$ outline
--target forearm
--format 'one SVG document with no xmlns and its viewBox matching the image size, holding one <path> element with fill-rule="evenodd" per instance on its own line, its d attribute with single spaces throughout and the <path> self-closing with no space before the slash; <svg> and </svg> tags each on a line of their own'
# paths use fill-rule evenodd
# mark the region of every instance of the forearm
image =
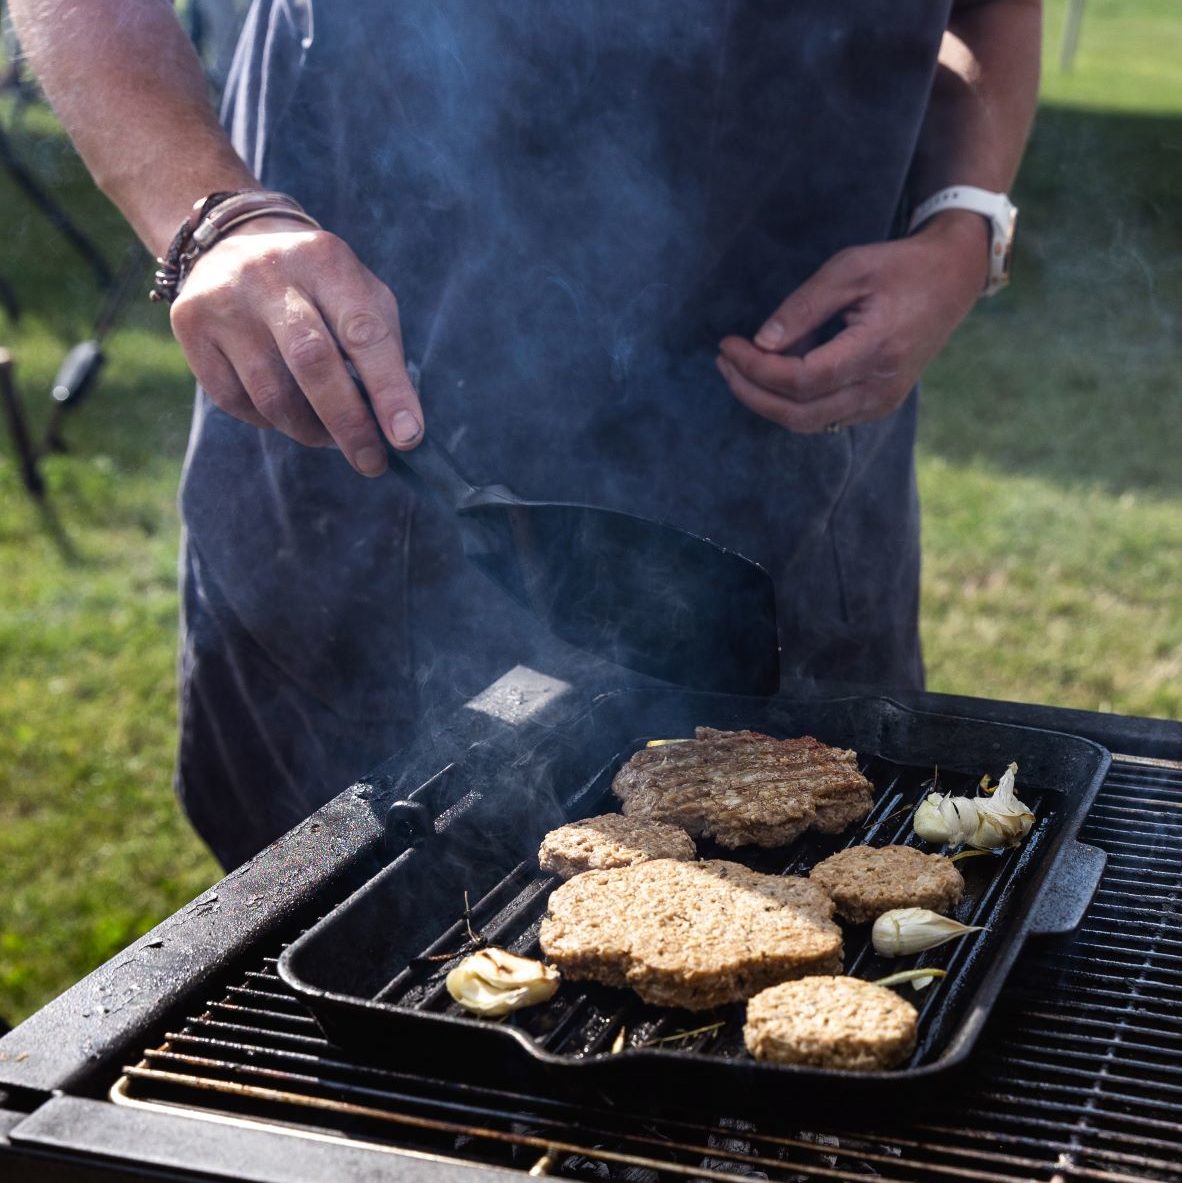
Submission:
<svg viewBox="0 0 1182 1183">
<path fill-rule="evenodd" d="M 167 0 L 10 0 L 9 7 L 21 43 L 50 101 L 99 186 L 120 209 L 152 253 L 161 255 L 195 199 L 215 190 L 244 188 L 256 183 L 217 123 L 197 57 Z"/>
<path fill-rule="evenodd" d="M 940 61 L 911 176 L 911 196 L 915 204 L 948 185 L 966 184 L 997 192 L 1007 192 L 1014 181 L 1037 104 L 1041 35 L 1041 0 L 978 0 L 955 5 L 940 53 Z"/>
<path fill-rule="evenodd" d="M 718 365 L 732 392 L 750 410 L 793 431 L 810 432 L 871 421 L 896 410 L 984 288 L 989 270 L 989 223 L 979 213 L 952 208 L 933 217 L 907 238 L 850 248 L 831 259 L 783 302 L 750 342 L 734 335 L 722 341 Z M 1038 0 L 979 0 L 955 5 L 911 176 L 910 196 L 915 205 L 941 189 L 959 184 L 1005 192 L 1013 181 L 1029 131 L 1037 96 L 1041 10 Z M 814 334 L 839 317 L 845 326 L 832 338 L 814 346 Z"/>
<path fill-rule="evenodd" d="M 943 188 L 964 184 L 995 192 L 1008 192 L 1017 172 L 1037 103 L 1041 32 L 1041 0 L 965 0 L 955 5 L 941 48 L 939 63 L 910 179 L 910 194 L 912 207 Z M 930 240 L 940 240 L 952 264 L 981 289 L 988 273 L 989 230 L 986 220 L 974 212 L 954 209 L 937 214 L 924 223 L 921 233 Z"/>
<path fill-rule="evenodd" d="M 383 437 L 396 448 L 414 448 L 423 433 L 422 409 L 404 363 L 396 298 L 334 234 L 287 220 L 259 218 L 220 239 L 197 259 L 170 311 L 171 324 L 194 373 L 216 407 L 261 429 L 275 428 L 309 447 L 334 443 L 357 471 L 374 477 L 387 467 Z M 198 60 L 166 0 L 9 0 L 18 33 L 45 90 L 99 185 L 123 212 L 152 252 L 161 255 L 196 199 L 214 191 L 250 187 L 257 182 L 233 150 L 213 115 Z M 368 394 L 368 407 L 344 363 L 351 362 Z"/>
</svg>

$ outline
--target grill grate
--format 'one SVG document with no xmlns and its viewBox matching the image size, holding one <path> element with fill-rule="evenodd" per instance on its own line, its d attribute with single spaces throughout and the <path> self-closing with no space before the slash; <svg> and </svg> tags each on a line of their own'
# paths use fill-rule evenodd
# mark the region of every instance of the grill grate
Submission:
<svg viewBox="0 0 1182 1183">
<path fill-rule="evenodd" d="M 790 1113 L 777 1123 L 654 1119 L 398 1073 L 342 1052 L 323 1038 L 315 1022 L 280 979 L 271 955 L 128 1070 L 111 1092 L 120 1103 L 193 1107 L 231 1119 L 284 1124 L 297 1131 L 567 1178 L 656 1183 L 684 1178 L 733 1181 L 735 1175 L 788 1180 L 1004 1181 L 1009 1180 L 1176 1180 L 1182 1151 L 1182 943 L 1176 935 L 1182 899 L 1182 770 L 1116 759 L 1081 837 L 1110 853 L 1098 899 L 1076 935 L 1025 955 L 981 1041 L 964 1082 L 917 1114 L 885 1123 L 865 1103 L 820 1129 L 797 1129 Z"/>
</svg>

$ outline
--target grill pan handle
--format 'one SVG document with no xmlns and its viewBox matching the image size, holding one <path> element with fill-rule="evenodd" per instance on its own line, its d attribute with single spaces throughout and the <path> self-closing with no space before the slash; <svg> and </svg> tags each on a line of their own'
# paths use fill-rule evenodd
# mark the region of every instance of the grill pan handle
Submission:
<svg viewBox="0 0 1182 1183">
<path fill-rule="evenodd" d="M 1033 936 L 1063 936 L 1074 932 L 1080 924 L 1097 891 L 1106 865 L 1107 855 L 1102 849 L 1071 839 L 1060 852 L 1049 881 L 1044 885 L 1036 903 L 1029 930 Z"/>
</svg>

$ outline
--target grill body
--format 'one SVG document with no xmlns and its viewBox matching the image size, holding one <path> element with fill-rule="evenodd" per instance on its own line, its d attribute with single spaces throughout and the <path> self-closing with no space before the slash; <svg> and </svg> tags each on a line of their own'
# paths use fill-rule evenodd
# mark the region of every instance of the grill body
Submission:
<svg viewBox="0 0 1182 1183">
<path fill-rule="evenodd" d="M 1027 946 L 961 1076 L 943 1092 L 900 1116 L 867 1098 L 808 1115 L 790 1106 L 771 1116 L 734 1117 L 724 1105 L 710 1115 L 654 1113 L 655 1106 L 575 1103 L 527 1089 L 474 1087 L 449 1073 L 395 1072 L 374 1057 L 334 1046 L 276 971 L 284 948 L 389 860 L 384 822 L 390 802 L 476 746 L 491 759 L 511 757 L 522 726 L 476 711 L 437 731 L 429 750 L 410 753 L 343 795 L 243 870 L 232 875 L 0 1041 L 0 1179 L 24 1180 L 144 1178 L 276 1180 L 465 1179 L 513 1174 L 655 1183 L 680 1179 L 863 1180 L 1174 1180 L 1182 1160 L 1182 955 L 1182 726 L 918 695 L 912 704 L 1090 735 L 1118 752 L 1079 837 L 1109 856 L 1096 899 L 1074 935 Z M 531 722 L 552 733 L 553 717 L 543 711 Z"/>
</svg>

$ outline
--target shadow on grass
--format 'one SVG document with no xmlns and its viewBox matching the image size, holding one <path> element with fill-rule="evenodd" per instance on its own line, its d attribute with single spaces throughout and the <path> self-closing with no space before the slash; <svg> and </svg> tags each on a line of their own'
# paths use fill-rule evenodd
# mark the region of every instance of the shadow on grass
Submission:
<svg viewBox="0 0 1182 1183">
<path fill-rule="evenodd" d="M 1137 491 L 1161 497 L 1182 496 L 1182 347 L 1178 322 L 1182 303 L 1182 118 L 1120 115 L 1046 107 L 1041 111 L 1014 198 L 1022 209 L 1014 283 L 1008 292 L 981 304 L 927 373 L 920 447 L 948 461 L 1040 476 L 1065 486 L 1088 485 L 1118 494 Z"/>
</svg>

